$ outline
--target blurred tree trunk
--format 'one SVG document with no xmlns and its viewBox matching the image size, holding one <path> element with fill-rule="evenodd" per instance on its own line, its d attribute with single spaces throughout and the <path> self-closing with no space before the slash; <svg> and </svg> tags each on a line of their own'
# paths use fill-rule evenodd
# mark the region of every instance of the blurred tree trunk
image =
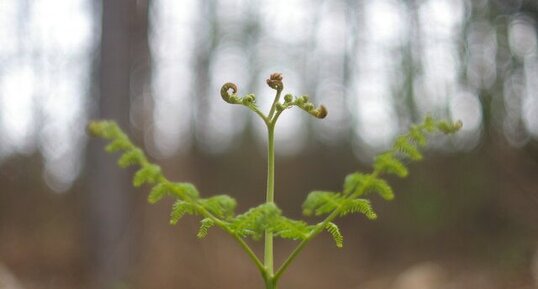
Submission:
<svg viewBox="0 0 538 289">
<path fill-rule="evenodd" d="M 89 235 L 90 281 L 95 288 L 111 288 L 125 283 L 129 278 L 132 263 L 130 255 L 134 250 L 135 238 L 133 214 L 134 204 L 130 180 L 131 172 L 118 169 L 115 163 L 116 156 L 112 156 L 103 152 L 103 142 L 94 139 L 90 142 L 88 163 L 89 167 L 87 180 L 89 185 L 88 209 Z M 149 51 L 147 43 L 147 26 L 148 6 L 146 1 L 115 0 L 117 1 L 102 1 L 102 28 L 100 54 L 100 60 L 96 67 L 96 81 L 99 87 L 96 118 L 113 119 L 129 133 L 131 123 L 130 119 L 131 104 L 139 102 L 149 78 Z"/>
<path fill-rule="evenodd" d="M 218 21 L 216 13 L 217 9 L 215 1 L 201 1 L 199 5 L 199 13 L 202 17 L 198 18 L 197 29 L 196 50 L 193 68 L 195 73 L 195 88 L 196 96 L 193 100 L 193 107 L 196 112 L 193 120 L 194 128 L 194 132 L 207 131 L 207 126 L 210 126 L 209 117 L 208 104 L 210 100 L 208 96 L 211 80 L 211 73 L 210 68 L 213 54 L 219 42 Z M 199 149 L 199 139 L 194 134 L 196 141 L 195 149 Z"/>
</svg>

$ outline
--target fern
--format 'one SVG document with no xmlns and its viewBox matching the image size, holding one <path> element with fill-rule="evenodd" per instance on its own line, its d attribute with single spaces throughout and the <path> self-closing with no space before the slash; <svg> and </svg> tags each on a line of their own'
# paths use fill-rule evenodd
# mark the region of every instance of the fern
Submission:
<svg viewBox="0 0 538 289">
<path fill-rule="evenodd" d="M 382 178 L 382 174 L 392 174 L 402 178 L 409 174 L 406 162 L 423 159 L 420 149 L 427 144 L 427 134 L 439 131 L 446 134 L 454 133 L 462 126 L 461 122 L 437 121 L 427 116 L 422 123 L 411 127 L 408 133 L 397 137 L 391 149 L 377 156 L 374 160 L 372 173 L 353 172 L 345 177 L 341 192 L 317 191 L 310 192 L 302 206 L 304 216 L 324 216 L 322 221 L 314 225 L 301 220 L 295 220 L 284 216 L 274 201 L 274 133 L 276 122 L 283 111 L 296 107 L 317 118 L 321 119 L 327 117 L 327 109 L 322 105 L 316 107 L 307 96 L 296 97 L 287 93 L 281 103 L 280 97 L 284 87 L 281 74 L 275 73 L 267 80 L 268 86 L 276 91 L 275 98 L 268 114 L 261 112 L 256 103 L 256 96 L 251 94 L 241 97 L 237 95 L 238 89 L 234 83 L 225 83 L 220 90 L 222 99 L 231 104 L 241 105 L 255 112 L 266 124 L 269 134 L 267 196 L 266 202 L 235 216 L 236 200 L 227 195 L 220 195 L 203 198 L 192 183 L 174 182 L 167 179 L 158 165 L 151 163 L 145 155 L 113 121 L 97 121 L 89 124 L 89 132 L 95 136 L 109 140 L 106 151 L 112 153 L 119 153 L 118 165 L 123 168 L 134 166 L 139 167 L 133 177 L 133 186 L 138 187 L 145 185 L 151 186 L 147 202 L 154 204 L 166 197 L 175 199 L 170 215 L 170 224 L 174 225 L 186 215 L 201 217 L 197 238 L 204 238 L 211 227 L 219 227 L 234 238 L 255 264 L 262 276 L 268 289 L 275 289 L 279 278 L 295 258 L 314 237 L 324 231 L 329 233 L 339 248 L 343 246 L 343 236 L 339 228 L 333 221 L 337 218 L 353 214 L 360 214 L 371 220 L 376 219 L 377 215 L 366 196 L 374 192 L 386 200 L 392 200 L 394 196 L 393 188 Z M 295 240 L 300 242 L 278 269 L 273 271 L 273 237 Z M 244 238 L 261 239 L 265 235 L 264 257 L 262 262 L 246 242 Z"/>
</svg>

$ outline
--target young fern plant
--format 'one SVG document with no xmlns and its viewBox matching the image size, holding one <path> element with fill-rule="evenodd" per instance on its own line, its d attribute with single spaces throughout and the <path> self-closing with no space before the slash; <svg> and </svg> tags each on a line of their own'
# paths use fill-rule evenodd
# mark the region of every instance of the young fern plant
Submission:
<svg viewBox="0 0 538 289">
<path fill-rule="evenodd" d="M 201 197 L 195 186 L 189 183 L 174 182 L 166 178 L 158 165 L 151 163 L 140 148 L 133 144 L 126 134 L 112 121 L 94 121 L 89 124 L 89 130 L 92 135 L 110 140 L 105 151 L 122 153 L 118 161 L 119 167 L 137 166 L 138 170 L 133 177 L 133 186 L 138 187 L 145 184 L 151 186 L 148 201 L 153 204 L 167 196 L 175 199 L 170 216 L 170 224 L 176 224 L 185 214 L 201 217 L 200 228 L 197 234 L 198 238 L 204 238 L 212 227 L 218 227 L 235 239 L 259 271 L 267 289 L 275 289 L 282 275 L 310 241 L 322 232 L 326 232 L 332 236 L 337 247 L 343 247 L 343 237 L 337 225 L 333 222 L 338 218 L 351 214 L 361 214 L 372 220 L 378 218 L 369 200 L 364 197 L 371 193 L 376 193 L 386 200 L 392 200 L 394 196 L 393 190 L 387 182 L 380 177 L 384 174 L 392 174 L 403 178 L 409 174 L 404 160 L 417 161 L 423 158 L 420 149 L 427 144 L 427 134 L 438 132 L 449 134 L 455 133 L 462 126 L 461 122 L 439 121 L 427 116 L 422 123 L 413 125 L 407 133 L 398 137 L 391 149 L 377 156 L 371 173 L 353 172 L 345 177 L 342 190 L 338 192 L 326 191 L 314 191 L 309 193 L 302 207 L 305 216 L 324 216 L 321 222 L 310 224 L 302 220 L 295 220 L 284 216 L 274 201 L 274 132 L 276 123 L 283 111 L 296 106 L 318 119 L 327 117 L 327 109 L 322 105 L 315 107 L 306 96 L 295 97 L 291 94 L 286 94 L 281 102 L 281 94 L 284 88 L 281 74 L 273 73 L 267 81 L 268 86 L 277 92 L 268 114 L 264 113 L 257 107 L 255 95 L 251 94 L 241 97 L 237 95 L 238 89 L 234 83 L 227 83 L 222 86 L 220 93 L 225 102 L 244 106 L 256 113 L 266 125 L 268 134 L 268 153 L 266 202 L 237 215 L 235 211 L 237 201 L 228 195 L 218 195 L 205 198 Z M 273 261 L 273 241 L 275 237 L 294 240 L 299 242 L 283 263 L 275 267 Z M 246 241 L 247 237 L 256 240 L 264 239 L 264 258 L 257 256 Z"/>
</svg>

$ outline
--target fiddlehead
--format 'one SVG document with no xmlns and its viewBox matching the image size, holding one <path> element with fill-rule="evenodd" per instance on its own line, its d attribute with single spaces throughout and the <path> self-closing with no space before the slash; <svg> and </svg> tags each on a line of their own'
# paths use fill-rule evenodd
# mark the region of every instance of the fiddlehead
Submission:
<svg viewBox="0 0 538 289">
<path fill-rule="evenodd" d="M 224 84 L 221 88 L 220 92 L 222 99 L 228 103 L 232 104 L 236 104 L 240 103 L 239 99 L 236 95 L 237 91 L 238 93 L 238 88 L 236 84 L 229 82 Z M 229 91 L 232 90 L 231 94 L 230 95 Z"/>
</svg>

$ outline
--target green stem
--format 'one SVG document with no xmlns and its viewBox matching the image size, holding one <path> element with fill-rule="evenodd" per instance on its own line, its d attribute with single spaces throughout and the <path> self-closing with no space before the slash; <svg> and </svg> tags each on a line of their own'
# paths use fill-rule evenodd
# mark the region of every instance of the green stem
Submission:
<svg viewBox="0 0 538 289">
<path fill-rule="evenodd" d="M 274 167 L 275 169 L 274 160 L 274 122 L 267 125 L 268 133 L 268 161 L 267 180 L 266 203 L 274 203 Z M 273 233 L 265 231 L 265 235 L 264 258 L 264 263 L 269 279 L 272 279 L 273 269 Z"/>
<path fill-rule="evenodd" d="M 270 121 L 269 118 L 262 113 L 255 105 L 247 105 L 247 107 L 257 114 L 266 124 L 268 126 Z"/>
<path fill-rule="evenodd" d="M 218 226 L 222 228 L 226 232 L 232 236 L 239 244 L 251 259 L 265 279 L 266 271 L 264 266 L 256 255 L 247 243 L 239 236 L 235 233 L 231 231 L 225 223 L 220 219 L 212 214 L 203 207 L 196 203 L 198 208 L 204 217 L 209 218 Z"/>
<path fill-rule="evenodd" d="M 233 237 L 233 238 L 237 240 L 239 244 L 249 256 L 253 261 L 265 280 L 266 276 L 266 271 L 263 265 L 259 260 L 256 255 L 244 240 L 240 237 L 233 233 L 229 232 Z"/>
<path fill-rule="evenodd" d="M 276 289 L 277 287 L 277 281 L 273 278 L 269 278 L 265 280 L 266 289 Z"/>
<path fill-rule="evenodd" d="M 276 108 L 276 104 L 278 103 L 282 90 L 277 90 L 277 93 L 270 109 L 268 116 L 269 119 L 273 119 L 272 118 L 275 112 Z"/>
</svg>

